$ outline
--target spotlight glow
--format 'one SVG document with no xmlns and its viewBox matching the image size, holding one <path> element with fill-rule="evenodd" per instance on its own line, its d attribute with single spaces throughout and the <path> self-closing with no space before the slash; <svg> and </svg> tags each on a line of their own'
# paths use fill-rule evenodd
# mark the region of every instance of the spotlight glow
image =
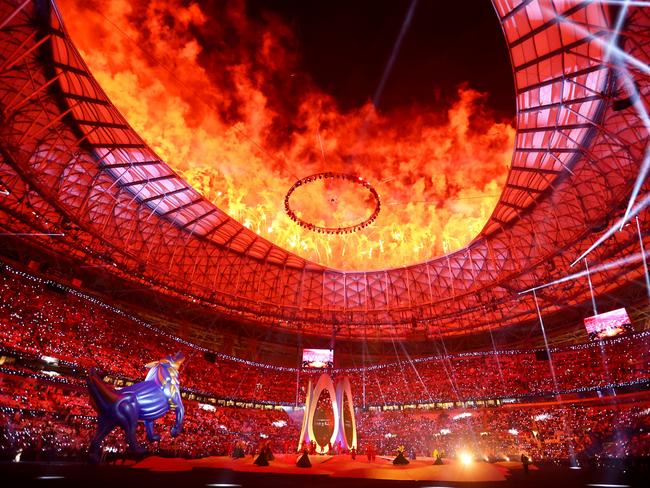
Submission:
<svg viewBox="0 0 650 488">
<path fill-rule="evenodd" d="M 464 451 L 459 454 L 459 458 L 460 462 L 464 465 L 468 465 L 472 463 L 473 461 L 473 456 L 469 453 Z"/>
</svg>

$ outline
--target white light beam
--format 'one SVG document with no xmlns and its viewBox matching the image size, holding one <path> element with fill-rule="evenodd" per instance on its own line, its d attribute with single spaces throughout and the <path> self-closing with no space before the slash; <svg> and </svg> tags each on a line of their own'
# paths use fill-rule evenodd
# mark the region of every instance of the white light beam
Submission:
<svg viewBox="0 0 650 488">
<path fill-rule="evenodd" d="M 646 253 L 636 253 L 634 254 L 611 262 L 605 263 L 590 269 L 592 274 L 636 263 L 642 260 L 644 255 L 647 258 L 650 254 Z M 549 283 L 530 288 L 520 292 L 517 294 L 521 295 L 541 289 L 574 280 L 581 278 L 587 275 L 587 271 L 580 271 L 580 272 L 569 275 Z"/>
<path fill-rule="evenodd" d="M 644 197 L 642 201 L 632 208 L 628 216 L 624 216 L 621 218 L 612 226 L 581 255 L 573 262 L 571 263 L 570 267 L 573 267 L 577 263 L 583 259 L 601 244 L 619 230 L 625 224 L 626 220 L 637 215 L 650 204 L 650 193 Z"/>
</svg>

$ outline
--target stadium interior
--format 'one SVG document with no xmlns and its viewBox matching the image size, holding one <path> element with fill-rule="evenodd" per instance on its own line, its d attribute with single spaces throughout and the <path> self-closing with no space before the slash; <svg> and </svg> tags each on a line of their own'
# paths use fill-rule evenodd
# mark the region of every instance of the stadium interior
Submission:
<svg viewBox="0 0 650 488">
<path fill-rule="evenodd" d="M 223 486 L 560 486 L 645 487 L 650 473 L 650 319 L 649 220 L 650 2 L 629 0 L 491 0 L 446 7 L 434 2 L 264 2 L 0 0 L 0 474 L 12 486 L 162 485 Z M 434 97 L 422 51 L 443 52 L 452 70 L 503 71 L 492 87 L 441 77 Z M 472 8 L 477 9 L 454 47 L 424 45 L 431 21 L 443 40 Z M 376 73 L 341 52 L 356 52 L 346 35 L 369 45 L 363 55 L 378 62 Z M 348 93 L 367 76 L 375 89 L 356 100 Z M 339 21 L 342 41 L 315 40 Z M 459 61 L 464 44 L 483 60 Z M 423 74 L 404 75 L 412 57 Z"/>
</svg>

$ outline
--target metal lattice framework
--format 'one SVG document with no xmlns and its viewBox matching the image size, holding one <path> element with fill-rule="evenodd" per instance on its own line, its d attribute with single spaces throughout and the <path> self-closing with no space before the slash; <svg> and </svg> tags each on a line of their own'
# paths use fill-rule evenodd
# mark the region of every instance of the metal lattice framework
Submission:
<svg viewBox="0 0 650 488">
<path fill-rule="evenodd" d="M 6 233 L 27 233 L 24 239 L 169 294 L 207 303 L 226 314 L 239 314 L 286 329 L 329 336 L 336 327 L 340 338 L 402 338 L 417 330 L 430 336 L 466 334 L 490 327 L 513 325 L 535 318 L 536 310 L 531 297 L 517 295 L 521 290 L 565 276 L 571 263 L 625 210 L 648 144 L 648 131 L 634 104 L 648 104 L 648 71 L 642 68 L 650 60 L 649 11 L 629 6 L 618 33 L 616 8 L 597 1 L 533 0 L 494 0 L 512 61 L 517 100 L 517 133 L 511 168 L 502 196 L 481 234 L 465 249 L 409 267 L 367 272 L 341 272 L 312 263 L 266 241 L 225 214 L 182 180 L 149 148 L 115 108 L 90 73 L 67 34 L 55 4 L 44 0 L 0 0 L 0 227 Z M 590 300 L 587 284 L 575 281 L 541 291 L 538 296 L 546 314 Z M 596 295 L 607 294 L 644 275 L 642 266 L 637 262 L 591 276 Z M 638 252 L 636 229 L 631 226 L 606 241 L 589 258 L 593 263 Z M 610 53 L 609 42 L 642 64 L 626 63 Z M 640 214 L 642 228 L 648 222 L 646 213 Z"/>
</svg>

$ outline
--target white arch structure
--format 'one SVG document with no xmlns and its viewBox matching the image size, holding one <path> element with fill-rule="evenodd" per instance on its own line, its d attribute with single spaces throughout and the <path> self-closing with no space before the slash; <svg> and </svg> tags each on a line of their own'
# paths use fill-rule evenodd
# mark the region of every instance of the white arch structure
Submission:
<svg viewBox="0 0 650 488">
<path fill-rule="evenodd" d="M 333 380 L 328 374 L 322 373 L 313 387 L 311 380 L 309 381 L 298 449 L 312 441 L 316 443 L 318 452 L 328 453 L 329 449 L 329 443 L 333 444 L 340 440 L 342 446 L 347 449 L 357 448 L 357 439 L 355 415 L 349 379 L 345 377 L 340 380 L 335 389 Z M 314 419 L 319 398 L 323 391 L 328 391 L 331 399 L 334 418 L 334 427 L 327 445 L 321 445 L 314 433 Z M 348 439 L 343 426 L 343 421 L 346 415 L 350 416 L 352 424 L 352 438 Z M 348 411 L 344 412 L 344 397 L 348 398 Z"/>
<path fill-rule="evenodd" d="M 349 450 L 349 449 L 353 448 L 358 449 L 357 440 L 356 419 L 355 418 L 353 398 L 351 391 L 350 382 L 348 377 L 343 377 L 337 382 L 336 389 L 336 396 L 339 409 L 339 435 L 337 440 L 341 441 L 342 446 Z M 349 415 L 352 426 L 352 432 L 351 439 L 347 439 L 347 434 L 345 428 L 345 422 L 346 415 Z M 348 408 L 346 413 L 345 409 L 345 401 L 346 396 L 348 400 Z"/>
</svg>

